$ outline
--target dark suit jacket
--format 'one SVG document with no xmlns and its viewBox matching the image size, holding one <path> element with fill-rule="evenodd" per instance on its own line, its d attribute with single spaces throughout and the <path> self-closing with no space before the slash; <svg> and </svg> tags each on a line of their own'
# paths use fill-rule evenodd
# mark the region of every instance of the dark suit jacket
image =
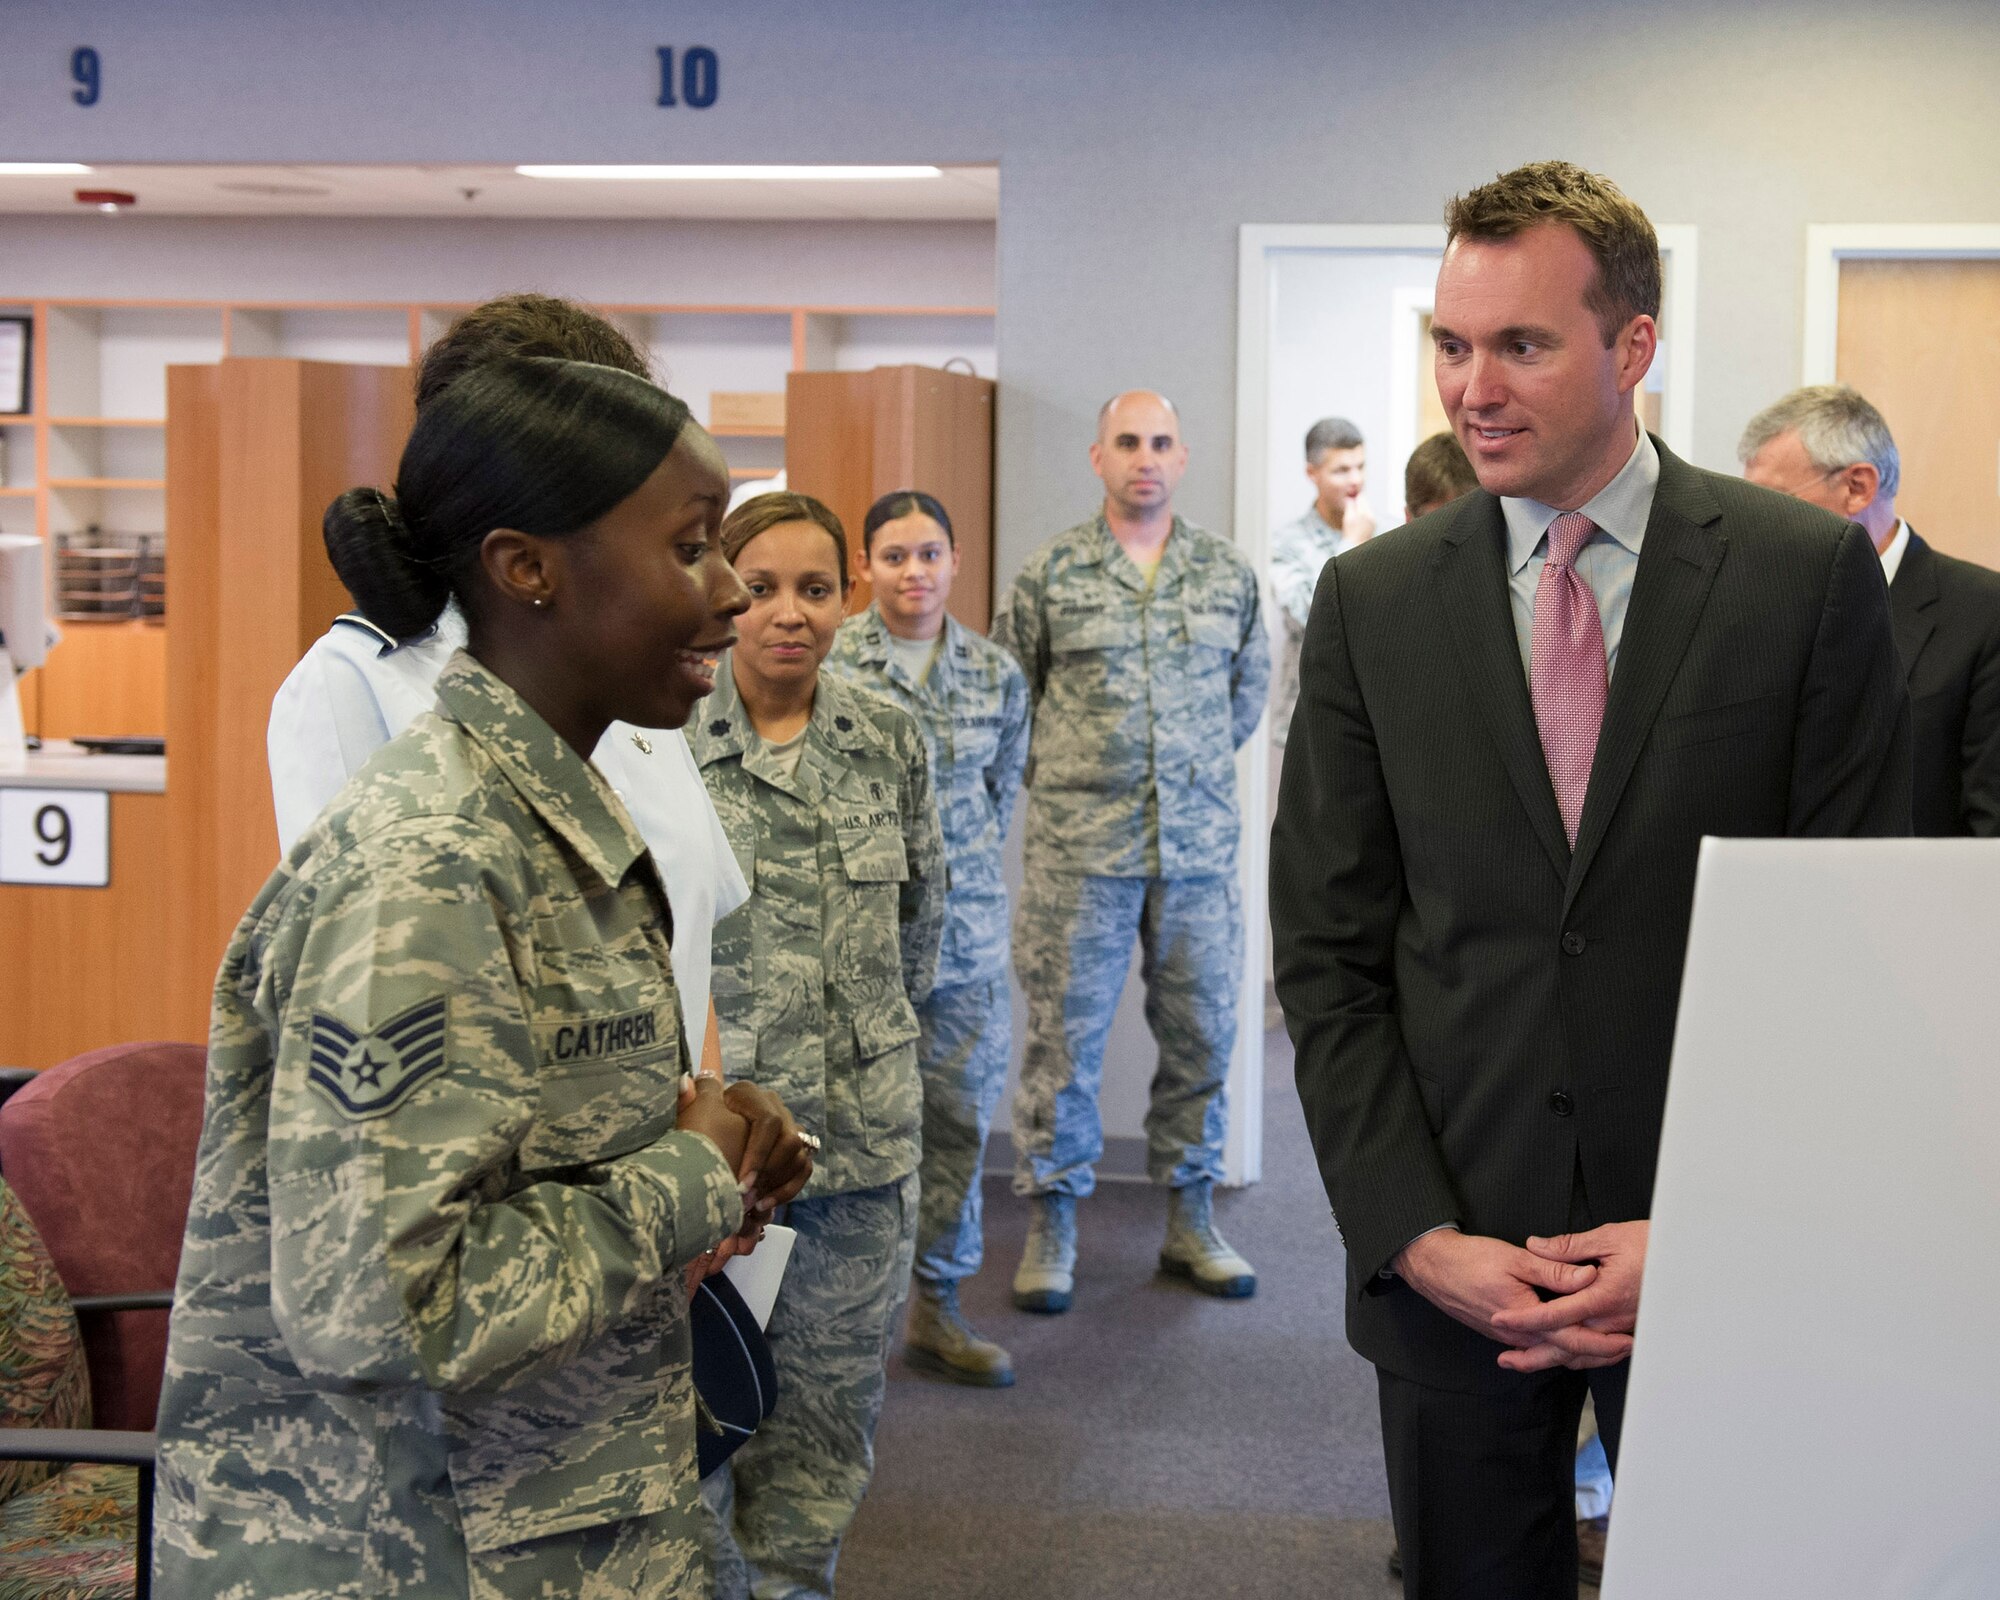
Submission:
<svg viewBox="0 0 2000 1600">
<path fill-rule="evenodd" d="M 1482 490 L 1327 565 L 1302 645 L 1300 698 L 1286 754 L 1270 866 L 1277 989 L 1297 1051 L 1297 1083 L 1327 1191 L 1348 1250 L 1350 1340 L 1363 1356 L 1412 1380 L 1464 1391 L 1505 1387 L 1498 1349 L 1380 1271 L 1409 1240 L 1441 1222 L 1512 1241 L 1564 1230 L 1579 1170 L 1595 1222 L 1647 1217 L 1701 836 L 1905 834 L 1910 829 L 1909 711 L 1879 562 L 1864 532 L 1802 502 L 1687 466 L 1664 449 L 1573 859 L 1547 777 L 1510 610 L 1501 503 Z"/>
<path fill-rule="evenodd" d="M 1912 709 L 1913 831 L 1923 836 L 2000 835 L 2000 572 L 1935 552 L 1913 531 L 1889 593 L 1896 640 L 1907 673 Z"/>
</svg>

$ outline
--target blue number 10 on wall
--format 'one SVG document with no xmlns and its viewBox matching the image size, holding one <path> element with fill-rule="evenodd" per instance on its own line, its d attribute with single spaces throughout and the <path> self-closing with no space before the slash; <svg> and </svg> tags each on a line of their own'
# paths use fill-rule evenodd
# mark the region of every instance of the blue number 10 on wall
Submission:
<svg viewBox="0 0 2000 1600">
<path fill-rule="evenodd" d="M 664 107 L 685 106 L 696 109 L 706 109 L 716 103 L 719 87 L 719 61 L 715 51 L 705 47 L 688 48 L 681 56 L 678 75 L 676 71 L 676 51 L 674 47 L 659 47 L 657 51 L 660 72 L 657 105 Z"/>
</svg>

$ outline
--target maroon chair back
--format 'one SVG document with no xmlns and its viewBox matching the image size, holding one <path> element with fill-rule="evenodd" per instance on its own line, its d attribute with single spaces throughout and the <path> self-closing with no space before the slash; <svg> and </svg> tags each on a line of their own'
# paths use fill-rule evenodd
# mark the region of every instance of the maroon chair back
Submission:
<svg viewBox="0 0 2000 1600">
<path fill-rule="evenodd" d="M 46 1071 L 0 1106 L 0 1166 L 42 1238 L 72 1298 L 174 1288 L 202 1121 L 206 1051 L 181 1042 L 112 1046 L 82 1055 Z M 160 1310 L 91 1315 L 83 1323 L 96 1427 L 148 1431 L 155 1422 L 165 1359 L 168 1313 Z"/>
</svg>

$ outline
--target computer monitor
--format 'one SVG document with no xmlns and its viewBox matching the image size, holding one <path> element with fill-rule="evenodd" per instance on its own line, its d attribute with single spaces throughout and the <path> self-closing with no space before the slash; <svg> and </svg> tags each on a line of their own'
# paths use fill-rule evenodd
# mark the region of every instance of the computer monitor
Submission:
<svg viewBox="0 0 2000 1600">
<path fill-rule="evenodd" d="M 46 580 L 42 540 L 32 535 L 0 534 L 0 647 L 5 647 L 17 672 L 37 667 L 47 658 L 48 622 Z"/>
<path fill-rule="evenodd" d="M 46 584 L 42 541 L 35 536 L 0 534 L 0 769 L 20 770 L 25 762 L 25 738 L 17 687 L 18 674 L 45 662 L 49 640 Z"/>
</svg>

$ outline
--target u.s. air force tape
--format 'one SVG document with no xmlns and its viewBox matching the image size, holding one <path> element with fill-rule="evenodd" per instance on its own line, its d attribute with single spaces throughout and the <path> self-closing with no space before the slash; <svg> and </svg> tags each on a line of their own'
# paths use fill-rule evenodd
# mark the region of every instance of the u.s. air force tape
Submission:
<svg viewBox="0 0 2000 1600">
<path fill-rule="evenodd" d="M 355 1121 L 377 1117 L 392 1111 L 424 1081 L 446 1066 L 447 999 L 440 995 L 414 1005 L 366 1034 L 359 1034 L 334 1017 L 318 1011 L 313 1012 L 309 1082 L 344 1116 Z"/>
</svg>

